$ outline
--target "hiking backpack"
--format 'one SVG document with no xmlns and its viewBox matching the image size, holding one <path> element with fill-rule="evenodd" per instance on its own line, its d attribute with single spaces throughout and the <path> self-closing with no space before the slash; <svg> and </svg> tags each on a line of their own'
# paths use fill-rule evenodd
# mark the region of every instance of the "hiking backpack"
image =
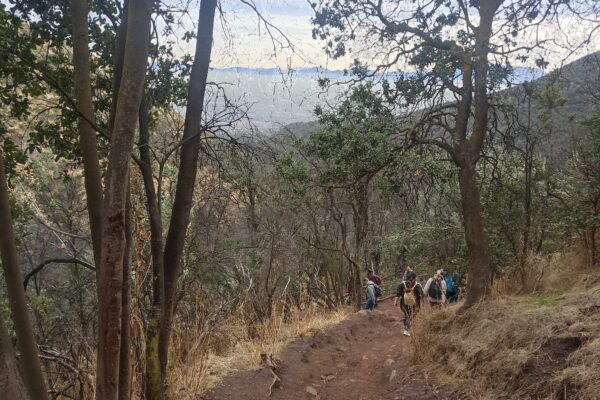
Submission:
<svg viewBox="0 0 600 400">
<path fill-rule="evenodd" d="M 414 294 L 414 290 L 417 284 L 416 281 L 412 288 L 409 288 L 406 283 L 407 282 L 403 282 L 404 286 L 404 294 L 403 299 L 404 297 L 404 303 L 408 306 L 413 307 L 416 303 L 416 298 Z"/>
<path fill-rule="evenodd" d="M 444 279 L 444 280 L 446 284 L 446 289 L 447 295 L 452 295 L 456 294 L 456 286 L 453 277 L 449 275 L 447 275 Z"/>
<path fill-rule="evenodd" d="M 442 292 L 440 283 L 437 280 L 433 279 L 429 287 L 428 292 L 428 296 L 433 299 L 437 300 L 441 300 L 442 298 Z"/>
<path fill-rule="evenodd" d="M 374 289 L 375 297 L 378 298 L 382 296 L 382 292 L 380 286 L 374 283 Z"/>
<path fill-rule="evenodd" d="M 382 284 L 382 280 L 381 277 L 375 274 L 374 274 L 369 278 L 375 285 L 380 286 Z"/>
</svg>

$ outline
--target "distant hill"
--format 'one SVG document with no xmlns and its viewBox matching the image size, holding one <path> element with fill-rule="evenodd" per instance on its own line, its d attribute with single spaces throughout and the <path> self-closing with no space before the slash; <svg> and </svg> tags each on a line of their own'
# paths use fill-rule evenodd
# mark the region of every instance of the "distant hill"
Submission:
<svg viewBox="0 0 600 400">
<path fill-rule="evenodd" d="M 532 130 L 538 141 L 538 147 L 551 163 L 556 164 L 562 163 L 569 152 L 573 137 L 581 127 L 581 123 L 589 113 L 600 110 L 600 52 L 595 52 L 581 58 L 530 82 L 507 89 L 498 96 L 502 102 L 514 105 L 519 115 L 519 120 L 522 124 L 526 122 L 527 108 L 525 100 L 526 96 L 526 88 L 533 91 L 534 95 L 531 112 L 532 117 L 531 124 Z M 546 110 L 536 97 L 549 86 L 554 86 L 565 100 L 565 104 L 553 111 L 549 122 L 543 125 L 538 116 Z"/>
<path fill-rule="evenodd" d="M 520 83 L 497 93 L 496 98 L 503 104 L 512 104 L 517 112 L 520 122 L 524 124 L 524 119 L 527 114 L 525 103 L 525 85 L 529 85 L 537 95 L 546 87 L 553 84 L 557 87 L 566 101 L 563 106 L 557 109 L 550 120 L 549 127 L 542 126 L 538 116 L 543 110 L 536 98 L 532 102 L 532 117 L 531 126 L 539 140 L 538 148 L 548 159 L 552 164 L 560 164 L 568 154 L 572 140 L 580 126 L 580 122 L 593 111 L 600 110 L 600 52 L 595 52 L 572 62 L 544 75 L 539 70 L 522 68 L 517 70 L 513 81 Z M 317 129 L 317 124 L 312 117 L 309 122 L 291 121 L 285 129 L 297 136 L 301 136 Z M 519 140 L 518 134 L 516 140 Z"/>
<path fill-rule="evenodd" d="M 329 89 L 326 94 L 318 85 L 318 78 L 327 78 L 335 82 L 343 82 L 347 77 L 347 72 L 342 70 L 330 70 L 319 67 L 298 68 L 289 71 L 276 68 L 252 68 L 235 66 L 223 68 L 212 68 L 209 74 L 209 81 L 223 84 L 228 97 L 232 99 L 237 99 L 251 105 L 250 114 L 252 121 L 261 131 L 274 132 L 289 124 L 306 122 L 315 120 L 314 109 L 318 104 L 335 104 L 338 100 L 339 95 L 348 88 L 342 84 Z M 530 68 L 516 68 L 514 74 L 515 80 L 521 82 L 542 76 L 542 71 Z"/>
</svg>

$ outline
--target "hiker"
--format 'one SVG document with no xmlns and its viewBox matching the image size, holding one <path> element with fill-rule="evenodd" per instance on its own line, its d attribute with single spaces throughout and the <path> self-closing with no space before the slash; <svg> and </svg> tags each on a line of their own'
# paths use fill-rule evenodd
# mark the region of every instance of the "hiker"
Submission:
<svg viewBox="0 0 600 400">
<path fill-rule="evenodd" d="M 446 288 L 446 299 L 449 304 L 454 303 L 458 301 L 459 293 L 459 289 L 457 285 L 454 277 L 445 269 L 442 273 L 444 281 Z"/>
<path fill-rule="evenodd" d="M 344 294 L 344 298 L 345 304 L 351 304 L 353 295 L 353 283 L 351 278 L 348 283 L 347 287 Z"/>
<path fill-rule="evenodd" d="M 366 299 L 365 307 L 364 308 L 368 310 L 373 310 L 377 305 L 376 286 L 373 282 L 368 279 L 370 278 L 365 278 L 364 280 L 364 284 Z"/>
<path fill-rule="evenodd" d="M 413 271 L 410 267 L 407 267 L 403 275 L 403 281 L 406 281 L 408 278 L 408 274 Z"/>
<path fill-rule="evenodd" d="M 427 299 L 429 303 L 432 307 L 437 307 L 445 304 L 446 300 L 445 291 L 446 293 L 446 286 L 442 275 L 442 271 L 438 270 L 432 277 L 428 279 L 423 292 L 427 295 Z"/>
<path fill-rule="evenodd" d="M 417 276 L 415 272 L 411 271 L 406 274 L 406 278 L 398 285 L 396 292 L 396 297 L 394 301 L 394 306 L 397 306 L 399 299 L 399 305 L 404 315 L 404 326 L 403 335 L 410 337 L 410 324 L 412 319 L 419 309 L 423 298 L 423 290 L 421 286 L 417 281 Z"/>
<path fill-rule="evenodd" d="M 379 275 L 375 274 L 373 270 L 368 270 L 367 275 L 368 279 L 374 283 L 379 286 L 381 286 L 382 282 L 382 279 Z"/>
</svg>

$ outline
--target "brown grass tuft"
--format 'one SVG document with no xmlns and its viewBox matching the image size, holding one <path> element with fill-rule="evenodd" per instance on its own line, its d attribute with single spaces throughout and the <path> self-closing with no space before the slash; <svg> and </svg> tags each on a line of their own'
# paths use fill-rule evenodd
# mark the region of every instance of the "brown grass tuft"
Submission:
<svg viewBox="0 0 600 400">
<path fill-rule="evenodd" d="M 492 289 L 492 296 L 499 297 L 508 295 L 542 293 L 562 288 L 574 286 L 581 277 L 590 272 L 583 252 L 575 248 L 569 252 L 546 255 L 536 254 L 529 254 L 523 266 L 518 263 L 506 269 L 501 276 L 495 279 Z"/>
</svg>

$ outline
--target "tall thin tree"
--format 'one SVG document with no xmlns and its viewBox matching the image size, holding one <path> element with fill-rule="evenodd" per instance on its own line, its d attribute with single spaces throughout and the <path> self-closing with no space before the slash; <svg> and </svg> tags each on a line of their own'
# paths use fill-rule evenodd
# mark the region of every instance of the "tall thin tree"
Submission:
<svg viewBox="0 0 600 400">
<path fill-rule="evenodd" d="M 119 368 L 121 349 L 121 329 L 123 310 L 122 298 L 123 288 L 123 265 L 126 248 L 126 202 L 130 160 L 147 65 L 152 7 L 152 0 L 130 0 L 128 10 L 127 28 L 123 61 L 123 66 L 112 127 L 111 138 L 105 183 L 103 235 L 99 278 L 99 318 L 97 370 L 96 381 L 96 400 L 117 400 L 119 389 Z"/>
<path fill-rule="evenodd" d="M 36 400 L 44 400 L 48 398 L 44 377 L 28 309 L 24 288 L 22 284 L 16 246 L 6 177 L 4 169 L 4 159 L 0 150 L 0 225 L 3 231 L 0 237 L 0 253 L 6 284 L 7 294 L 18 342 L 18 346 L 21 356 L 20 364 L 23 372 L 23 379 L 30 397 Z"/>
</svg>

